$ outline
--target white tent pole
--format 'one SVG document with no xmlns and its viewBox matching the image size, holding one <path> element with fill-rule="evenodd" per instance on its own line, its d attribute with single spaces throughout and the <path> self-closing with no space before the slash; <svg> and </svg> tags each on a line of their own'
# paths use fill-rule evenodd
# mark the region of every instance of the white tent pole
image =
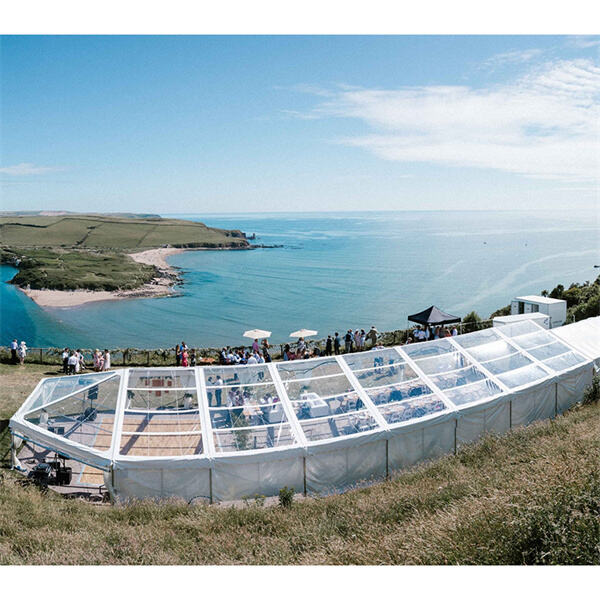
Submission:
<svg viewBox="0 0 600 600">
<path fill-rule="evenodd" d="M 124 418 L 124 411 L 127 398 L 127 392 L 130 369 L 126 368 L 121 370 L 121 378 L 118 393 L 118 397 L 115 412 L 115 420 L 113 426 L 113 431 L 110 450 L 111 468 L 114 468 L 115 457 L 119 454 L 120 448 L 119 444 L 122 430 L 122 425 Z"/>
<path fill-rule="evenodd" d="M 204 376 L 204 369 L 201 367 L 195 367 L 194 369 L 198 399 L 200 423 L 203 439 L 203 452 L 207 457 L 212 458 L 215 456 L 215 450 L 212 426 L 208 401 L 206 386 Z"/>
<path fill-rule="evenodd" d="M 293 406 L 288 396 L 283 383 L 277 371 L 276 365 L 272 362 L 266 364 L 273 381 L 287 419 L 290 424 L 295 437 L 301 447 L 306 449 L 308 443 L 306 437 L 294 411 Z"/>
</svg>

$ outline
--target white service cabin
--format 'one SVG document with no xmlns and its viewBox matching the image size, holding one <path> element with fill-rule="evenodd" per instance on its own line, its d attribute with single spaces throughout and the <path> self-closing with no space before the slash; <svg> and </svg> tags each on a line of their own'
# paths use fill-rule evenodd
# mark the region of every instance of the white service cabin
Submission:
<svg viewBox="0 0 600 600">
<path fill-rule="evenodd" d="M 566 301 L 542 296 L 532 295 L 516 297 L 511 303 L 511 315 L 531 315 L 531 313 L 541 313 L 548 316 L 550 320 L 549 328 L 555 328 L 564 325 L 566 321 L 567 307 Z"/>
</svg>

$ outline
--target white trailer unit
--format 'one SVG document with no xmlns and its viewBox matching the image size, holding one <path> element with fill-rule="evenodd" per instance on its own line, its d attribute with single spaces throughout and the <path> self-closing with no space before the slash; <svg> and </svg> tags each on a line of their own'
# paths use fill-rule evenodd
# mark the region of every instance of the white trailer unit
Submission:
<svg viewBox="0 0 600 600">
<path fill-rule="evenodd" d="M 514 314 L 506 316 L 501 316 L 493 318 L 493 326 L 497 327 L 525 320 L 531 320 L 533 321 L 545 329 L 550 329 L 550 317 L 546 314 L 539 312 L 534 313 L 518 314 Z"/>
<path fill-rule="evenodd" d="M 550 317 L 550 328 L 562 326 L 566 321 L 567 306 L 566 301 L 542 296 L 531 295 L 514 298 L 511 303 L 511 315 L 518 315 L 536 313 L 542 313 Z"/>
</svg>

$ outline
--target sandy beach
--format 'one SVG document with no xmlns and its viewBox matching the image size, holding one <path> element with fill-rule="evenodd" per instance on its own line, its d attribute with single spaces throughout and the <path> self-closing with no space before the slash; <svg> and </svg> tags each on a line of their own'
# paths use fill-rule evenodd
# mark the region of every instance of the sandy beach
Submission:
<svg viewBox="0 0 600 600">
<path fill-rule="evenodd" d="M 135 253 L 129 255 L 134 261 L 155 266 L 161 271 L 161 276 L 156 278 L 153 282 L 134 290 L 112 291 L 100 291 L 78 290 L 71 291 L 19 289 L 41 307 L 64 308 L 78 306 L 93 302 L 115 300 L 140 298 L 163 297 L 173 295 L 173 278 L 178 272 L 165 261 L 167 256 L 184 252 L 182 248 L 164 248 L 152 249 Z"/>
</svg>

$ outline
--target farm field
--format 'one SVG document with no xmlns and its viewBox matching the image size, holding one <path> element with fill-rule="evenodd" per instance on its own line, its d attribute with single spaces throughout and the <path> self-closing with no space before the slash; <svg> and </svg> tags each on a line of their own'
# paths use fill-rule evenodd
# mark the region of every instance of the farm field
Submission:
<svg viewBox="0 0 600 600">
<path fill-rule="evenodd" d="M 180 247 L 186 246 L 195 247 L 244 247 L 248 245 L 241 232 L 211 228 L 201 223 L 172 219 L 124 217 L 73 214 L 57 216 L 0 216 L 0 239 L 3 246 L 19 248 L 41 247 L 64 248 L 131 250 L 159 247 L 167 244 Z"/>
</svg>

